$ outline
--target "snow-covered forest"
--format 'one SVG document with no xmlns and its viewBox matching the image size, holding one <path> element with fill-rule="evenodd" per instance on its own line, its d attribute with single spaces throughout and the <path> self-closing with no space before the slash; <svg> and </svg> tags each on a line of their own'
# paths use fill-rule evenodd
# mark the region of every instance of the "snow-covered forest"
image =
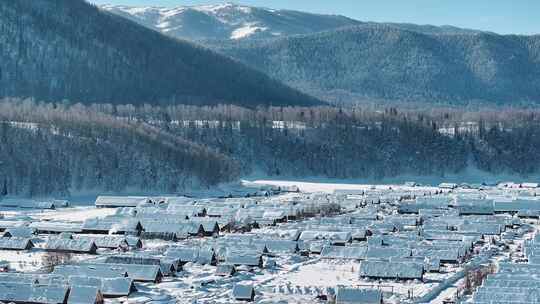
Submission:
<svg viewBox="0 0 540 304">
<path fill-rule="evenodd" d="M 18 101 L 0 103 L 0 161 L 0 179 L 2 194 L 35 196 L 53 194 L 65 195 L 73 191 L 91 190 L 102 191 L 121 191 L 131 189 L 146 191 L 155 191 L 172 192 L 191 187 L 208 186 L 238 178 L 239 170 L 238 164 L 226 156 L 162 130 L 141 122 L 136 123 L 100 113 L 94 109 L 81 106 L 67 106 Z"/>
<path fill-rule="evenodd" d="M 382 111 L 353 108 L 318 107 L 308 108 L 297 107 L 248 109 L 234 106 L 201 107 L 191 106 L 118 106 L 107 104 L 95 105 L 38 103 L 30 100 L 11 99 L 0 102 L 0 135 L 3 143 L 0 147 L 0 186 L 3 194 L 36 196 L 92 190 L 105 191 L 124 191 L 128 190 L 176 192 L 191 187 L 206 187 L 255 173 L 271 176 L 280 176 L 383 179 L 401 174 L 442 176 L 461 173 L 470 165 L 491 173 L 506 173 L 525 176 L 540 173 L 540 115 L 536 110 L 467 112 L 455 110 L 439 110 L 431 112 L 400 112 L 392 107 Z"/>
</svg>

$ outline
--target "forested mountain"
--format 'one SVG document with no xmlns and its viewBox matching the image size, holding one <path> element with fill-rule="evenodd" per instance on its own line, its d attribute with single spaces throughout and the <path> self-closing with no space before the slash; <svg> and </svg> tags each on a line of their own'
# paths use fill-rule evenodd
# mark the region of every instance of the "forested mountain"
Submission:
<svg viewBox="0 0 540 304">
<path fill-rule="evenodd" d="M 254 41 L 222 42 L 214 44 L 214 48 L 298 89 L 328 100 L 347 102 L 385 101 L 464 104 L 475 103 L 525 105 L 540 104 L 540 36 L 499 35 L 491 33 L 430 33 L 403 29 L 394 26 L 369 24 L 309 35 Z"/>
<path fill-rule="evenodd" d="M 492 33 L 447 26 L 362 22 L 338 16 L 315 15 L 304 13 L 225 4 L 224 5 L 169 8 L 106 6 L 102 9 L 121 15 L 172 37 L 189 39 L 240 61 L 308 94 L 337 103 L 397 103 L 409 102 L 435 104 L 490 104 L 535 105 L 540 103 L 540 36 L 499 35 Z"/>
<path fill-rule="evenodd" d="M 325 15 L 320 15 L 288 10 L 278 10 L 225 3 L 218 5 L 184 6 L 171 8 L 159 7 L 140 7 L 105 5 L 100 8 L 122 16 L 173 37 L 190 40 L 222 39 L 256 39 L 314 33 L 335 28 L 360 24 L 358 21 L 341 16 Z"/>
<path fill-rule="evenodd" d="M 55 101 L 67 100 L 88 103 L 107 102 L 119 104 L 136 104 L 149 103 L 174 104 L 178 103 L 197 104 L 233 103 L 247 106 L 266 105 L 301 105 L 320 104 L 318 100 L 298 92 L 263 74 L 209 50 L 168 37 L 121 17 L 104 12 L 82 0 L 12 0 L 0 2 L 0 92 L 0 96 L 33 97 L 38 100 Z"/>
</svg>

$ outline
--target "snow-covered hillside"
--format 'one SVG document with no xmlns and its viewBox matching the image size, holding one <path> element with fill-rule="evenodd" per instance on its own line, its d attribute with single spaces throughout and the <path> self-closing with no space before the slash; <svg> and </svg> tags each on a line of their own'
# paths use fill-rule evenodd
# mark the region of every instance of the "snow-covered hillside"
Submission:
<svg viewBox="0 0 540 304">
<path fill-rule="evenodd" d="M 101 6 L 102 9 L 128 18 L 136 22 L 174 37 L 192 40 L 215 39 L 230 39 L 263 38 L 313 33 L 345 26 L 356 25 L 360 22 L 341 16 L 311 14 L 302 12 L 252 7 L 227 3 L 217 5 L 185 6 L 172 8 L 156 7 L 138 7 L 107 5 Z"/>
</svg>

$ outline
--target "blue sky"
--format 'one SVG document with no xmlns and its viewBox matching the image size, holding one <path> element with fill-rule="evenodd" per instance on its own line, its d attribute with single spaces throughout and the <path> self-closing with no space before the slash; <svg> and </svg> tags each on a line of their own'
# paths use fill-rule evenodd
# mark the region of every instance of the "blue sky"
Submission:
<svg viewBox="0 0 540 304">
<path fill-rule="evenodd" d="M 297 10 L 328 14 L 339 14 L 364 21 L 389 22 L 404 22 L 420 24 L 449 25 L 491 31 L 503 34 L 540 34 L 540 0 L 368 0 L 248 0 L 226 1 L 184 0 L 89 0 L 98 4 L 171 6 L 207 4 L 230 2 L 248 5 Z"/>
</svg>

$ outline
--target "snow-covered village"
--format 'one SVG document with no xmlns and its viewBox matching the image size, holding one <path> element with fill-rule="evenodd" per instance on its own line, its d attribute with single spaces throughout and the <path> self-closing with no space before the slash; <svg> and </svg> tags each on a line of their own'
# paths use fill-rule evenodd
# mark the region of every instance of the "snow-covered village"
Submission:
<svg viewBox="0 0 540 304">
<path fill-rule="evenodd" d="M 0 0 L 0 304 L 429 304 L 540 304 L 540 17 L 540 0 L 473 0 L 363 0 Z"/>
<path fill-rule="evenodd" d="M 436 186 L 425 186 L 411 182 L 401 185 L 370 185 L 280 184 L 252 184 L 216 197 L 156 196 L 98 196 L 93 205 L 83 205 L 63 200 L 29 200 L 6 198 L 0 201 L 2 217 L 0 221 L 0 302 L 13 303 L 240 303 L 246 301 L 264 303 L 537 303 L 540 284 L 540 238 L 538 234 L 540 211 L 540 189 L 536 183 L 502 183 L 489 185 L 444 183 Z"/>
</svg>

